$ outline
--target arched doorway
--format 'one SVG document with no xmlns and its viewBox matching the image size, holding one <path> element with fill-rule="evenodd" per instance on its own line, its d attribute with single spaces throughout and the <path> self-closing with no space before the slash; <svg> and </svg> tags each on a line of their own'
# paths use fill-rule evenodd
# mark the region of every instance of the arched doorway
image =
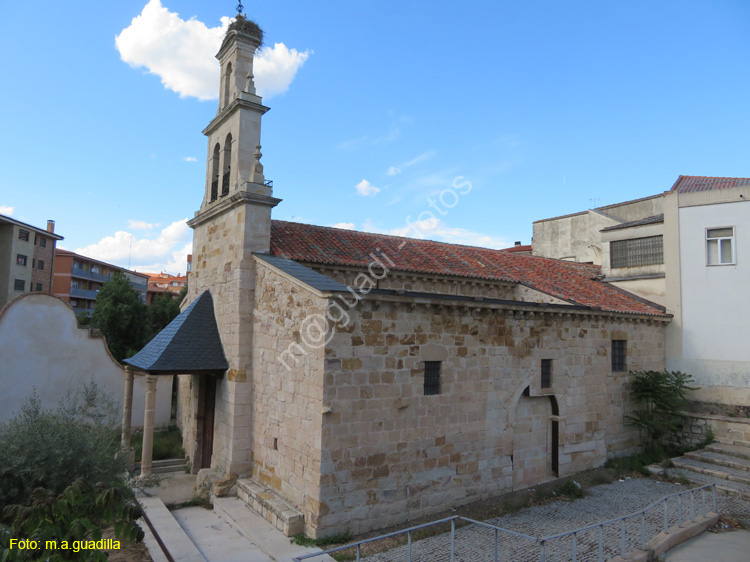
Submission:
<svg viewBox="0 0 750 562">
<path fill-rule="evenodd" d="M 554 396 L 531 397 L 527 388 L 519 399 L 516 405 L 513 426 L 513 490 L 523 489 L 555 478 L 558 474 L 558 407 Z"/>
</svg>

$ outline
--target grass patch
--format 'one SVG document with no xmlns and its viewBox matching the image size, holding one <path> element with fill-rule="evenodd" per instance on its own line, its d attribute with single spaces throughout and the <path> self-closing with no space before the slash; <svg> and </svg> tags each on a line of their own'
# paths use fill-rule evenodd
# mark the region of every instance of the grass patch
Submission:
<svg viewBox="0 0 750 562">
<path fill-rule="evenodd" d="M 303 534 L 294 535 L 290 540 L 290 543 L 302 546 L 323 548 L 323 547 L 340 545 L 351 541 L 353 537 L 350 533 L 342 533 L 338 534 L 316 539 L 314 539 Z"/>
<path fill-rule="evenodd" d="M 201 507 L 208 510 L 213 510 L 213 504 L 207 499 L 197 496 L 193 498 L 184 502 L 175 503 L 171 504 L 166 504 L 167 509 L 171 511 L 189 507 Z"/>
<path fill-rule="evenodd" d="M 182 435 L 180 429 L 176 426 L 168 426 L 170 427 L 154 431 L 153 444 L 153 460 L 164 460 L 178 458 L 185 458 L 185 453 L 182 444 Z M 143 432 L 133 433 L 131 444 L 135 451 L 135 462 L 141 461 Z"/>
<path fill-rule="evenodd" d="M 605 463 L 605 467 L 614 469 L 619 475 L 637 473 L 646 476 L 650 476 L 651 474 L 647 467 L 652 464 L 658 464 L 670 458 L 670 454 L 664 450 L 652 449 L 629 456 L 610 459 Z"/>
<path fill-rule="evenodd" d="M 572 480 L 568 480 L 568 481 L 557 489 L 557 494 L 563 496 L 573 499 L 578 499 L 583 498 L 585 494 L 581 486 Z"/>
</svg>

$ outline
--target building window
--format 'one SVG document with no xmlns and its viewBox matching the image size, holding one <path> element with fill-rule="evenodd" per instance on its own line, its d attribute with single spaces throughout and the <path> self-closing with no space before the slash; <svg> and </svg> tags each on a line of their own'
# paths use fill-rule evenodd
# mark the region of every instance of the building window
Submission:
<svg viewBox="0 0 750 562">
<path fill-rule="evenodd" d="M 707 265 L 730 265 L 735 263 L 734 248 L 734 227 L 718 228 L 706 229 L 707 251 Z"/>
<path fill-rule="evenodd" d="M 615 268 L 634 267 L 660 264 L 664 264 L 663 251 L 663 235 L 623 240 L 610 242 L 610 267 Z"/>
<path fill-rule="evenodd" d="M 20 228 L 19 233 L 18 237 L 20 239 L 18 240 L 29 241 L 30 233 L 26 230 L 21 229 Z"/>
<path fill-rule="evenodd" d="M 425 361 L 424 386 L 424 395 L 435 395 L 440 394 L 440 379 L 441 361 Z"/>
<path fill-rule="evenodd" d="M 43 290 L 42 283 L 36 283 L 36 291 L 39 292 Z"/>
<path fill-rule="evenodd" d="M 541 388 L 551 388 L 552 370 L 552 359 L 541 359 Z"/>
<path fill-rule="evenodd" d="M 19 279 L 15 279 L 14 282 L 14 290 L 17 291 L 24 291 L 25 289 L 25 280 Z"/>
<path fill-rule="evenodd" d="M 19 254 L 17 254 L 16 264 L 22 266 L 26 266 L 27 264 L 27 256 Z"/>
<path fill-rule="evenodd" d="M 43 260 L 38 260 L 37 263 L 37 268 L 40 270 L 44 270 L 44 266 L 45 264 Z"/>
<path fill-rule="evenodd" d="M 627 340 L 612 340 L 611 361 L 613 372 L 623 372 L 627 370 L 626 360 Z"/>
<path fill-rule="evenodd" d="M 39 242 L 39 246 L 43 248 L 47 246 L 46 245 L 47 239 L 44 237 L 40 237 Z"/>
</svg>

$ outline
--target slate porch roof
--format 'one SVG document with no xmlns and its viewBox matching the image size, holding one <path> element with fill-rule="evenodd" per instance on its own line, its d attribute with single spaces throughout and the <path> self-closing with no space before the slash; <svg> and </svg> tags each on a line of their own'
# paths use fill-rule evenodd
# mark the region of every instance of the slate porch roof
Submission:
<svg viewBox="0 0 750 562">
<path fill-rule="evenodd" d="M 354 231 L 274 220 L 271 226 L 271 255 L 305 263 L 365 267 L 374 262 L 372 254 L 392 270 L 435 275 L 443 275 L 522 284 L 571 303 L 607 311 L 664 316 L 663 311 L 599 281 L 600 267 L 498 250 Z M 384 255 L 396 265 L 391 265 L 384 259 Z"/>
<path fill-rule="evenodd" d="M 712 190 L 746 186 L 750 187 L 750 178 L 713 177 L 701 176 L 686 176 L 680 175 L 669 192 L 684 193 L 706 191 Z"/>
<path fill-rule="evenodd" d="M 205 291 L 193 302 L 136 355 L 123 361 L 138 369 L 154 374 L 163 373 L 180 373 L 185 374 L 205 372 L 224 372 L 229 366 L 224 354 L 214 314 L 213 300 L 209 291 Z"/>
<path fill-rule="evenodd" d="M 604 232 L 628 228 L 632 227 L 643 226 L 654 224 L 663 223 L 664 221 L 664 214 L 659 214 L 637 220 L 623 223 L 603 228 L 599 231 Z"/>
</svg>

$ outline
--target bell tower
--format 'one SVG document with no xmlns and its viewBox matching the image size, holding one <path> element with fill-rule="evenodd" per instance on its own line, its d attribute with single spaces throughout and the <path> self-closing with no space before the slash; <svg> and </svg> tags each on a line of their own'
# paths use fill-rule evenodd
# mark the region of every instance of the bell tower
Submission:
<svg viewBox="0 0 750 562">
<path fill-rule="evenodd" d="M 212 471 L 231 476 L 249 471 L 252 461 L 252 444 L 249 438 L 252 373 L 253 314 L 255 294 L 255 252 L 267 253 L 270 249 L 271 211 L 281 200 L 272 196 L 272 184 L 265 179 L 260 158 L 261 118 L 269 110 L 256 93 L 253 72 L 253 57 L 262 42 L 263 31 L 244 15 L 239 14 L 229 27 L 216 58 L 220 64 L 219 105 L 216 115 L 203 132 L 208 138 L 206 181 L 201 206 L 187 225 L 194 229 L 193 262 L 188 297 L 191 302 L 206 290 L 211 291 L 220 338 L 229 367 L 224 376 L 192 375 L 201 379 L 192 381 L 195 419 L 205 419 L 207 414 L 201 412 L 207 402 L 200 395 L 201 389 L 215 389 L 215 422 L 202 430 L 199 423 L 188 430 L 194 432 L 194 451 L 187 451 L 192 459 L 209 457 Z M 202 436 L 202 432 L 211 431 L 211 436 Z M 199 452 L 207 446 L 209 451 Z"/>
</svg>

